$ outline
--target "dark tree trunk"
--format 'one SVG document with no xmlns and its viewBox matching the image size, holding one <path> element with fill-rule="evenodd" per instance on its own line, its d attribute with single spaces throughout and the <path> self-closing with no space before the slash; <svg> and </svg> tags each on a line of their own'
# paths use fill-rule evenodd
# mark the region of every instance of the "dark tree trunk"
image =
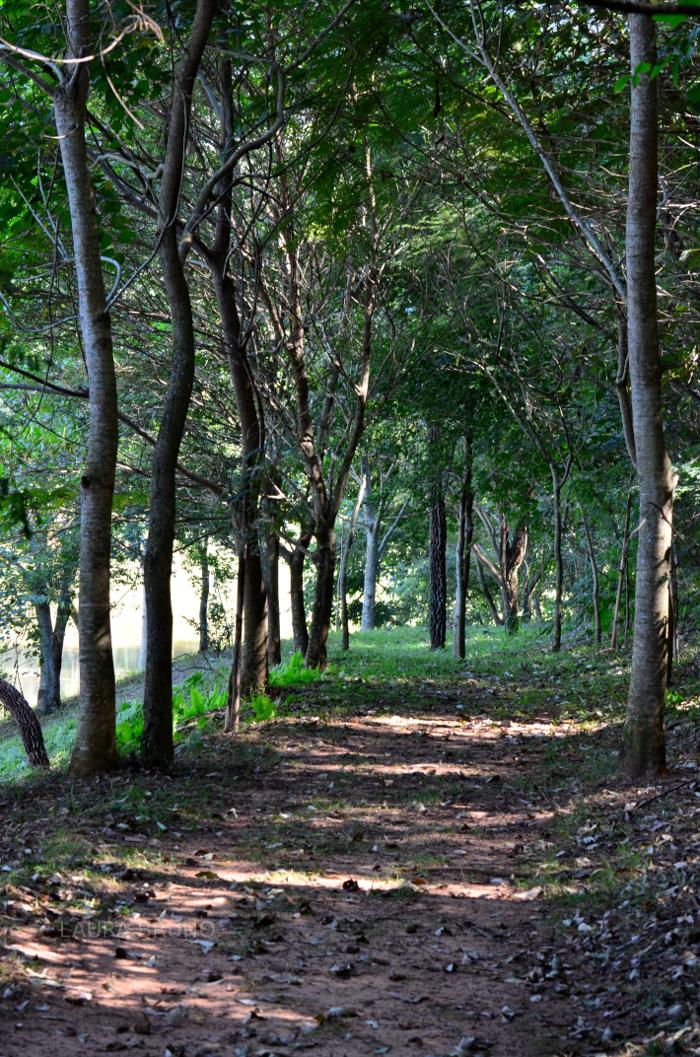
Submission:
<svg viewBox="0 0 700 1057">
<path fill-rule="evenodd" d="M 238 734 L 240 727 L 242 647 L 247 556 L 245 543 L 241 540 L 239 552 L 236 587 L 237 591 L 236 611 L 234 627 L 233 659 L 229 678 L 228 695 L 224 728 L 225 732 Z"/>
<path fill-rule="evenodd" d="M 430 647 L 434 650 L 444 648 L 446 640 L 447 606 L 446 557 L 446 517 L 445 504 L 440 485 L 440 493 L 434 497 L 430 510 L 429 525 L 429 621 Z"/>
<path fill-rule="evenodd" d="M 80 716 L 71 761 L 72 773 L 87 774 L 109 769 L 116 760 L 115 721 L 115 683 L 111 640 L 110 595 L 111 522 L 118 439 L 117 398 L 110 322 L 103 279 L 99 230 L 85 134 L 89 73 L 88 62 L 63 66 L 64 73 L 54 92 L 54 114 L 69 204 L 78 290 L 78 310 L 89 384 L 90 421 L 85 464 L 81 479 L 80 520 Z M 72 60 L 91 53 L 89 0 L 67 0 L 67 57 Z"/>
<path fill-rule="evenodd" d="M 53 624 L 49 601 L 43 601 L 35 604 L 35 611 L 39 641 L 40 681 L 37 699 L 36 711 L 38 715 L 46 715 L 56 710 L 56 698 L 60 699 L 60 693 L 55 684 L 55 671 L 53 657 Z"/>
<path fill-rule="evenodd" d="M 677 557 L 677 549 L 674 544 L 671 551 L 669 586 L 669 637 L 667 658 L 667 684 L 671 687 L 673 680 L 674 661 L 678 660 L 679 652 L 678 607 Z"/>
<path fill-rule="evenodd" d="M 554 548 L 555 570 L 555 594 L 554 617 L 552 636 L 552 652 L 559 652 L 561 647 L 564 567 L 562 549 L 562 516 L 561 483 L 558 478 L 556 470 L 552 467 L 554 518 Z"/>
<path fill-rule="evenodd" d="M 474 493 L 472 487 L 473 455 L 473 435 L 470 428 L 465 435 L 465 465 L 458 509 L 458 538 L 456 552 L 456 591 L 453 651 L 455 657 L 459 659 L 464 658 L 466 653 L 466 607 L 469 584 L 470 558 L 474 531 L 473 514 Z"/>
<path fill-rule="evenodd" d="M 239 673 L 243 696 L 266 685 L 268 677 L 268 607 L 258 531 L 259 496 L 264 433 L 264 424 L 260 416 L 254 379 L 241 330 L 236 285 L 229 266 L 232 240 L 231 207 L 231 192 L 229 186 L 224 192 L 219 206 L 215 244 L 207 256 L 211 272 L 222 326 L 223 350 L 228 365 L 241 427 L 241 464 L 243 487 L 238 513 L 239 548 L 245 548 L 244 624 Z M 222 152 L 226 151 L 235 138 L 230 63 L 225 62 L 221 68 Z"/>
<path fill-rule="evenodd" d="M 49 602 L 42 602 L 35 605 L 40 648 L 40 682 L 36 712 L 40 715 L 46 715 L 58 711 L 61 706 L 60 681 L 61 675 L 65 634 L 71 607 L 70 587 L 62 588 L 59 598 L 55 626 L 52 619 Z"/>
<path fill-rule="evenodd" d="M 618 642 L 618 633 L 623 591 L 627 580 L 630 538 L 630 528 L 633 497 L 633 492 L 630 488 L 627 498 L 618 572 L 616 593 L 611 632 L 611 648 L 617 648 Z"/>
<path fill-rule="evenodd" d="M 307 551 L 312 539 L 312 532 L 302 532 L 289 559 L 290 577 L 290 601 L 295 652 L 300 653 L 305 657 L 307 652 L 309 639 L 304 594 L 304 567 Z"/>
<path fill-rule="evenodd" d="M 325 669 L 328 663 L 327 644 L 333 610 L 333 594 L 336 552 L 335 534 L 332 522 L 319 522 L 315 527 L 316 547 L 316 581 L 314 602 L 312 612 L 311 630 L 306 655 L 306 666 Z"/>
<path fill-rule="evenodd" d="M 18 727 L 29 763 L 34 766 L 46 768 L 50 766 L 44 743 L 41 727 L 36 715 L 22 694 L 9 683 L 0 678 L 0 702 L 10 714 Z"/>
<path fill-rule="evenodd" d="M 209 650 L 209 632 L 208 615 L 210 591 L 210 571 L 208 549 L 208 541 L 206 538 L 202 544 L 202 551 L 200 567 L 200 593 L 199 616 L 199 654 L 206 654 Z"/>
<path fill-rule="evenodd" d="M 279 585 L 279 559 L 280 553 L 279 538 L 274 530 L 266 535 L 263 553 L 263 575 L 268 605 L 267 620 L 268 666 L 273 667 L 281 664 L 281 627 Z"/>
<path fill-rule="evenodd" d="M 260 550 L 256 541 L 248 546 L 245 567 L 244 610 L 244 624 L 241 663 L 241 684 L 243 697 L 263 688 L 267 685 L 268 675 L 268 606 L 265 588 Z"/>
<path fill-rule="evenodd" d="M 639 489 L 639 525 L 637 554 L 633 656 L 625 729 L 625 768 L 632 779 L 658 775 L 665 770 L 664 710 L 667 679 L 669 578 L 675 477 L 666 446 L 662 421 L 662 376 L 657 324 L 655 250 L 658 170 L 658 127 L 657 102 L 658 78 L 650 79 L 647 73 L 636 73 L 640 66 L 649 70 L 656 65 L 656 29 L 651 17 L 631 14 L 628 19 L 630 39 L 631 93 L 629 184 L 626 235 L 628 342 L 632 406 Z"/>
<path fill-rule="evenodd" d="M 55 697 L 49 704 L 50 711 L 58 711 L 61 707 L 61 678 L 66 630 L 72 614 L 73 588 L 75 573 L 75 566 L 71 565 L 64 571 L 58 595 L 56 618 L 54 625 L 52 638 L 51 651 L 54 676 L 53 681 Z"/>
<path fill-rule="evenodd" d="M 178 242 L 178 210 L 188 137 L 192 90 L 216 9 L 216 0 L 198 0 L 193 25 L 182 56 L 174 75 L 172 96 L 168 110 L 167 139 L 159 199 L 159 256 L 169 308 L 172 331 L 171 346 L 171 373 L 152 460 L 148 536 L 144 561 L 147 632 L 147 654 L 144 678 L 144 731 L 142 744 L 145 762 L 150 766 L 168 766 L 173 755 L 172 678 L 172 610 L 171 587 L 172 559 L 176 520 L 176 469 L 193 386 L 195 366 L 195 339 L 190 293 Z"/>
</svg>

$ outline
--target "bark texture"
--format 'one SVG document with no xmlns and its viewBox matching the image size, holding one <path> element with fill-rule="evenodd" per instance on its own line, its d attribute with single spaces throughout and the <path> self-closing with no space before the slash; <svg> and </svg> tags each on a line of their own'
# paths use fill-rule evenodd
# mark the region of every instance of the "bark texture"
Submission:
<svg viewBox="0 0 700 1057">
<path fill-rule="evenodd" d="M 429 516 L 429 624 L 430 646 L 432 650 L 444 648 L 446 640 L 447 610 L 446 545 L 446 514 L 444 497 L 441 493 L 433 497 Z"/>
<path fill-rule="evenodd" d="M 166 145 L 159 201 L 159 256 L 169 308 L 172 329 L 170 378 L 152 461 L 148 536 L 144 561 L 147 632 L 147 654 L 144 681 L 144 721 L 143 752 L 146 763 L 152 766 L 168 766 L 173 756 L 172 688 L 172 610 L 171 587 L 172 561 L 176 519 L 176 468 L 190 401 L 195 371 L 195 340 L 190 293 L 183 262 L 179 252 L 177 223 L 180 192 L 188 138 L 192 91 L 216 9 L 216 0 L 199 0 L 190 34 L 174 75 L 172 98 L 168 116 Z"/>
<path fill-rule="evenodd" d="M 111 519 L 118 441 L 117 395 L 110 320 L 107 306 L 100 251 L 98 222 L 86 142 L 86 119 L 90 64 L 84 62 L 63 67 L 64 72 L 54 91 L 54 113 L 70 212 L 78 293 L 78 310 L 89 384 L 90 421 L 85 462 L 80 484 L 80 567 L 79 590 L 80 626 L 80 711 L 78 728 L 70 765 L 73 773 L 88 774 L 111 768 L 116 760 L 115 723 L 115 687 L 110 618 Z M 66 0 L 67 59 L 75 59 L 90 54 L 89 0 Z"/>
<path fill-rule="evenodd" d="M 472 484 L 473 462 L 473 435 L 471 429 L 465 434 L 464 471 L 458 507 L 458 535 L 456 551 L 456 592 L 454 622 L 453 653 L 457 659 L 465 658 L 466 648 L 466 607 L 468 591 L 471 553 L 474 531 L 473 512 L 474 496 Z"/>
<path fill-rule="evenodd" d="M 18 727 L 29 763 L 34 766 L 46 768 L 50 766 L 44 743 L 41 727 L 36 715 L 22 694 L 4 679 L 0 679 L 0 702 L 10 714 Z"/>
<path fill-rule="evenodd" d="M 306 555 L 312 538 L 312 531 L 302 531 L 293 551 L 288 559 L 290 571 L 290 602 L 293 632 L 294 650 L 306 656 L 309 638 L 304 593 L 304 567 Z"/>
<path fill-rule="evenodd" d="M 333 592 L 336 555 L 336 539 L 333 525 L 334 518 L 332 523 L 325 522 L 317 523 L 315 530 L 316 544 L 316 584 L 314 602 L 312 612 L 311 629 L 306 654 L 306 663 L 308 667 L 319 667 L 323 669 L 327 666 L 327 643 L 333 609 Z"/>
<path fill-rule="evenodd" d="M 662 420 L 662 378 L 657 321 L 655 265 L 655 242 L 658 172 L 658 80 L 634 72 L 644 63 L 650 70 L 656 62 L 656 28 L 650 17 L 643 15 L 628 16 L 632 75 L 630 125 L 629 185 L 626 234 L 628 343 L 632 409 L 639 489 L 639 518 L 632 667 L 625 727 L 625 766 L 630 777 L 637 779 L 660 774 L 665 768 L 664 710 L 667 674 L 669 582 L 675 478 L 666 446 Z"/>
</svg>

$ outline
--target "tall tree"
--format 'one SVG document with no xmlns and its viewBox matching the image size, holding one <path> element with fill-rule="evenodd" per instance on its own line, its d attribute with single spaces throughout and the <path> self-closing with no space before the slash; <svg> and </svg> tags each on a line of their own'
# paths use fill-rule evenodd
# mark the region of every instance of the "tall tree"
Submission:
<svg viewBox="0 0 700 1057">
<path fill-rule="evenodd" d="M 195 338 L 190 290 L 180 252 L 178 226 L 180 199 L 189 134 L 193 88 L 217 8 L 217 0 L 198 0 L 191 29 L 178 64 L 173 73 L 172 91 L 167 113 L 166 143 L 158 202 L 158 251 L 169 307 L 172 330 L 171 372 L 152 460 L 148 535 L 144 560 L 144 580 L 147 629 L 147 650 L 144 680 L 144 719 L 143 750 L 146 763 L 156 766 L 168 765 L 173 754 L 172 691 L 172 610 L 171 589 L 172 559 L 176 522 L 176 469 L 190 401 L 195 371 Z"/>
<path fill-rule="evenodd" d="M 89 385 L 90 419 L 85 466 L 81 478 L 80 576 L 79 581 L 80 641 L 80 717 L 70 765 L 73 773 L 86 774 L 107 769 L 115 763 L 115 685 L 110 618 L 111 523 L 118 441 L 117 393 L 110 317 L 104 284 L 98 220 L 86 140 L 87 101 L 90 83 L 90 57 L 94 52 L 95 40 L 91 32 L 89 0 L 66 0 L 66 60 L 54 89 L 54 110 L 70 212 L 78 290 L 79 315 Z"/>
<path fill-rule="evenodd" d="M 648 15 L 629 15 L 631 86 L 629 171 L 626 237 L 627 288 L 627 327 L 633 421 L 639 488 L 639 525 L 636 575 L 633 659 L 625 728 L 625 767 L 634 779 L 661 773 L 665 767 L 664 713 L 669 641 L 669 578 L 672 541 L 673 498 L 676 481 L 665 440 L 662 416 L 662 370 L 658 333 L 655 254 L 658 183 L 658 77 L 652 76 L 657 60 L 655 24 Z"/>
</svg>

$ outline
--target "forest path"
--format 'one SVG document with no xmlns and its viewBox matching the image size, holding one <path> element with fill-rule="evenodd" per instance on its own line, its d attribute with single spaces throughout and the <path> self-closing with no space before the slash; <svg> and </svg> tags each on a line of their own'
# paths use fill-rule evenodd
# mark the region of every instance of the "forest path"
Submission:
<svg viewBox="0 0 700 1057">
<path fill-rule="evenodd" d="M 0 1057 L 132 1051 L 151 1057 L 259 1057 L 307 1051 L 319 1057 L 484 1055 L 488 1057 L 542 1057 L 583 1052 L 568 1036 L 576 1018 L 539 891 L 527 888 L 528 856 L 549 833 L 553 808 L 535 794 L 538 771 L 552 733 L 546 716 L 521 725 L 489 715 L 478 689 L 457 682 L 446 690 L 429 683 L 364 686 L 351 705 L 317 717 L 308 714 L 324 693 L 321 683 L 306 690 L 299 717 L 246 729 L 236 750 L 222 737 L 207 738 L 197 757 L 197 772 L 177 768 L 168 776 L 122 774 L 94 782 L 40 787 L 26 802 L 17 802 L 2 838 L 2 862 L 12 864 L 0 932 Z M 21 860 L 43 863 L 22 874 Z"/>
</svg>

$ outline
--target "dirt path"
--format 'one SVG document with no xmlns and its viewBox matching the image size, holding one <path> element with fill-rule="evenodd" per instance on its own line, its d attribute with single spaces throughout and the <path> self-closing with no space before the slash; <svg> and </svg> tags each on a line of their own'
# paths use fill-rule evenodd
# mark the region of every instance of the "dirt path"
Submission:
<svg viewBox="0 0 700 1057">
<path fill-rule="evenodd" d="M 568 1037 L 574 1022 L 565 968 L 556 959 L 544 906 L 525 885 L 527 848 L 547 833 L 551 815 L 533 804 L 517 780 L 537 769 L 546 731 L 530 723 L 526 732 L 473 713 L 466 687 L 447 694 L 427 688 L 406 705 L 401 688 L 375 689 L 362 713 L 346 719 L 283 721 L 246 733 L 237 754 L 217 738 L 207 742 L 198 774 L 117 778 L 80 786 L 66 786 L 59 802 L 47 787 L 19 810 L 20 824 L 4 836 L 3 863 L 37 855 L 59 825 L 79 843 L 66 869 L 49 876 L 39 868 L 25 884 L 15 881 L 0 912 L 6 950 L 0 960 L 0 1057 L 55 1056 L 131 1051 L 151 1057 L 259 1057 L 307 1051 L 319 1057 L 488 1055 L 494 1057 L 536 1057 L 583 1052 Z"/>
</svg>

